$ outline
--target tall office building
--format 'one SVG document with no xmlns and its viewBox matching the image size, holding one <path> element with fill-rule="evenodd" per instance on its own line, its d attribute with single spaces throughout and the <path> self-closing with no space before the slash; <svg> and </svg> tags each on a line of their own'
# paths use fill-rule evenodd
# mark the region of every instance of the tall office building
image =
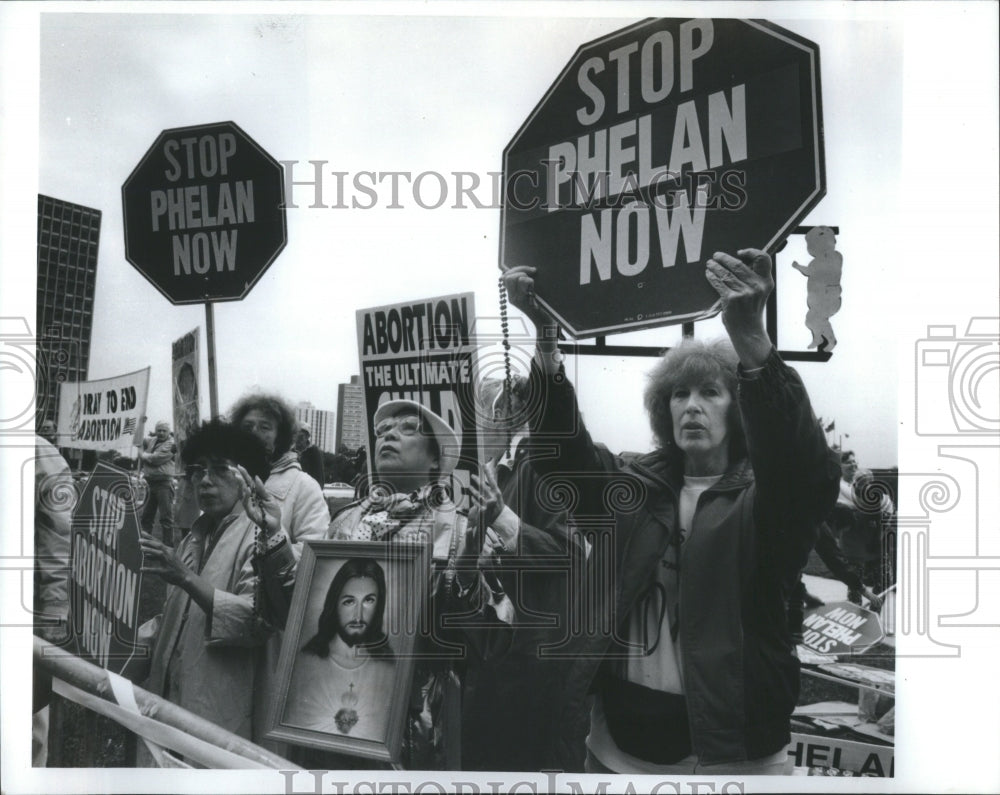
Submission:
<svg viewBox="0 0 1000 795">
<path fill-rule="evenodd" d="M 317 409 L 308 400 L 298 403 L 295 409 L 296 421 L 301 422 L 307 422 L 311 427 L 310 439 L 321 451 L 333 453 L 335 451 L 336 431 L 335 419 L 333 411 Z"/>
<path fill-rule="evenodd" d="M 359 375 L 355 375 L 351 377 L 350 383 L 338 385 L 337 419 L 336 438 L 336 453 L 354 451 L 367 444 L 365 419 L 364 394 Z"/>
<path fill-rule="evenodd" d="M 38 201 L 37 258 L 37 304 L 36 327 L 38 359 L 36 382 L 37 423 L 56 419 L 58 383 L 87 380 L 92 330 L 101 211 L 39 194 Z"/>
</svg>

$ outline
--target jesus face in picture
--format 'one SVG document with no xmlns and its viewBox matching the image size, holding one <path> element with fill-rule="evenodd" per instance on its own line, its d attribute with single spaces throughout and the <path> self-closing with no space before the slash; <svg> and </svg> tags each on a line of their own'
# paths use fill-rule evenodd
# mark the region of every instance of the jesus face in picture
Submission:
<svg viewBox="0 0 1000 795">
<path fill-rule="evenodd" d="M 348 657 L 359 660 L 361 655 L 369 654 L 369 647 L 376 647 L 371 653 L 384 657 L 391 654 L 383 628 L 384 613 L 386 601 L 386 578 L 384 570 L 375 560 L 368 558 L 354 558 L 348 560 L 338 569 L 329 586 L 317 624 L 317 632 L 302 649 L 325 659 L 331 653 L 338 658 Z"/>
<path fill-rule="evenodd" d="M 349 647 L 372 642 L 376 633 L 381 634 L 381 622 L 375 622 L 376 611 L 380 603 L 384 601 L 384 596 L 375 580 L 367 575 L 348 579 L 336 599 L 337 634 Z"/>
</svg>

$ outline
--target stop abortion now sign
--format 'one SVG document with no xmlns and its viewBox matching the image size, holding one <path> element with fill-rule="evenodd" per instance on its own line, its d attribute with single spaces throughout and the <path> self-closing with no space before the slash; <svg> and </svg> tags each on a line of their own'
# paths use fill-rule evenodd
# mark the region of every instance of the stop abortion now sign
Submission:
<svg viewBox="0 0 1000 795">
<path fill-rule="evenodd" d="M 807 611 L 802 625 L 803 645 L 820 654 L 837 655 L 859 654 L 866 651 L 884 638 L 884 632 L 879 616 L 874 612 L 849 602 L 841 601 L 826 604 Z"/>
<path fill-rule="evenodd" d="M 162 131 L 122 186 L 126 258 L 173 304 L 242 300 L 285 246 L 287 239 L 282 166 L 232 121 Z"/>
</svg>

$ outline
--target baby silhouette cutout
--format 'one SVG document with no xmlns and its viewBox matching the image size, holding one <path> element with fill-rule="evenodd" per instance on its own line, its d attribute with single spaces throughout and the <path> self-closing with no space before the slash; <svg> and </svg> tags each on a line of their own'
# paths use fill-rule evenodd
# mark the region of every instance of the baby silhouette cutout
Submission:
<svg viewBox="0 0 1000 795">
<path fill-rule="evenodd" d="M 829 319 L 841 309 L 841 293 L 842 255 L 835 250 L 836 239 L 833 231 L 825 225 L 811 228 L 806 235 L 807 251 L 813 258 L 809 264 L 804 266 L 795 261 L 792 266 L 807 277 L 807 311 L 805 323 L 812 333 L 812 339 L 808 347 L 831 352 L 838 342 Z"/>
</svg>

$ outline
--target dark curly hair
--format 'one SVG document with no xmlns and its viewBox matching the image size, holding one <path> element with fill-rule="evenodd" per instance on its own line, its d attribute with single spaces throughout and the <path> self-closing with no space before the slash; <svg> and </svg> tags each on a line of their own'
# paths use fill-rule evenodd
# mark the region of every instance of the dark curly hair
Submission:
<svg viewBox="0 0 1000 795">
<path fill-rule="evenodd" d="M 256 436 L 234 424 L 218 419 L 204 423 L 187 438 L 181 455 L 183 464 L 189 465 L 202 458 L 213 459 L 226 459 L 245 468 L 251 476 L 256 476 L 265 481 L 269 473 L 269 464 L 266 450 L 263 444 Z"/>
<path fill-rule="evenodd" d="M 297 430 L 297 423 L 293 410 L 285 400 L 275 394 L 261 393 L 250 393 L 240 398 L 229 412 L 229 419 L 234 425 L 240 426 L 248 413 L 253 410 L 257 410 L 272 417 L 275 422 L 277 431 L 273 456 L 276 459 L 290 450 Z"/>
<path fill-rule="evenodd" d="M 729 454 L 730 463 L 743 459 L 748 454 L 737 397 L 737 371 L 738 357 L 729 340 L 718 339 L 707 342 L 698 339 L 686 337 L 675 347 L 668 351 L 647 375 L 644 403 L 659 447 L 680 458 L 681 454 L 675 444 L 670 403 L 672 394 L 677 387 L 703 383 L 707 380 L 719 379 L 731 394 L 733 400 L 727 415 Z"/>
</svg>

